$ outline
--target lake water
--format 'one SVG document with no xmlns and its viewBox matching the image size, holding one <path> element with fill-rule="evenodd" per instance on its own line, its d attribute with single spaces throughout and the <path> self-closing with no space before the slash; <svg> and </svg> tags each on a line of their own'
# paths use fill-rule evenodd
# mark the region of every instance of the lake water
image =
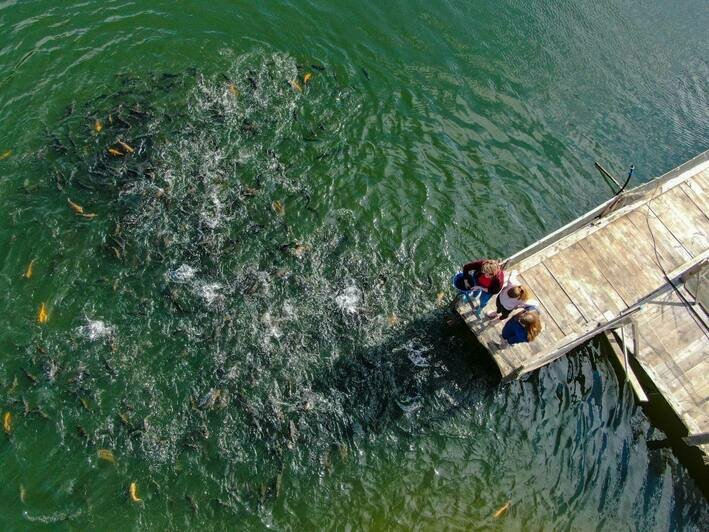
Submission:
<svg viewBox="0 0 709 532">
<path fill-rule="evenodd" d="M 707 530 L 709 507 L 693 480 L 671 451 L 650 444 L 663 439 L 618 379 L 597 341 L 520 381 L 503 386 L 489 358 L 458 328 L 447 325 L 450 276 L 469 258 L 507 256 L 607 199 L 611 192 L 592 166 L 597 159 L 620 177 L 635 163 L 638 184 L 671 169 L 709 146 L 709 11 L 703 1 L 417 2 L 139 2 L 90 0 L 78 3 L 0 2 L 0 286 L 0 398 L 12 431 L 0 443 L 2 529 L 304 529 Z M 132 502 L 127 490 L 134 481 L 141 502 Z M 42 303 L 48 312 L 46 324 L 36 323 Z M 493 517 L 509 501 L 507 513 Z"/>
</svg>

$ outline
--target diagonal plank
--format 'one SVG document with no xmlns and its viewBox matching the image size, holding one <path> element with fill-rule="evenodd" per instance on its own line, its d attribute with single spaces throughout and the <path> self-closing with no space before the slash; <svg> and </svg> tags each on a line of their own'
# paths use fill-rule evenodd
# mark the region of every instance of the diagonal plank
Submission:
<svg viewBox="0 0 709 532">
<path fill-rule="evenodd" d="M 692 201 L 688 201 L 688 196 L 680 187 L 676 187 L 650 201 L 650 206 L 663 223 L 693 256 L 698 255 L 709 247 L 709 243 L 707 239 L 707 231 L 709 227 L 709 220 L 704 214 Z"/>
<path fill-rule="evenodd" d="M 571 333 L 586 322 L 573 301 L 571 301 L 543 263 L 524 271 L 521 277 L 524 283 L 529 286 L 558 326 L 561 332 L 565 336 Z"/>
<path fill-rule="evenodd" d="M 589 257 L 615 289 L 628 307 L 653 290 L 657 280 L 657 276 L 640 267 L 637 249 L 633 247 L 618 248 L 617 244 L 619 237 L 611 235 L 616 229 L 615 223 L 603 230 L 595 233 L 580 243 L 582 247 Z"/>
<path fill-rule="evenodd" d="M 566 249 L 561 253 L 546 260 L 545 264 L 555 279 L 574 302 L 587 322 L 606 322 L 605 313 L 610 312 L 616 316 L 621 310 L 627 308 L 622 299 L 597 268 L 590 260 L 580 245 L 576 244 Z"/>
<path fill-rule="evenodd" d="M 690 179 L 681 185 L 682 190 L 686 193 L 694 204 L 707 216 L 709 216 L 709 199 L 707 195 L 708 190 L 704 188 L 701 184 L 693 179 Z"/>
<path fill-rule="evenodd" d="M 645 241 L 652 243 L 653 247 L 650 252 L 654 255 L 654 247 L 657 247 L 660 260 L 660 264 L 664 267 L 666 271 L 670 271 L 682 265 L 692 258 L 692 256 L 660 220 L 654 212 L 647 206 L 643 206 L 636 211 L 629 213 L 627 217 L 641 235 Z"/>
</svg>

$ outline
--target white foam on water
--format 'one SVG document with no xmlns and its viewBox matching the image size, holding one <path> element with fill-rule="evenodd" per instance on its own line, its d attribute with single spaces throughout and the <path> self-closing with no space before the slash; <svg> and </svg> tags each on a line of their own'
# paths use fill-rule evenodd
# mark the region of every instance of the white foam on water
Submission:
<svg viewBox="0 0 709 532">
<path fill-rule="evenodd" d="M 78 332 L 83 336 L 89 340 L 92 341 L 110 336 L 114 334 L 114 327 L 111 326 L 100 320 L 91 320 L 87 318 L 85 325 L 78 328 Z"/>
<path fill-rule="evenodd" d="M 428 367 L 432 364 L 425 354 L 431 351 L 434 347 L 430 346 L 421 346 L 416 339 L 412 339 L 402 346 L 394 349 L 393 352 L 399 352 L 403 351 L 407 353 L 408 358 L 414 366 L 423 368 Z"/>
<path fill-rule="evenodd" d="M 178 283 L 186 283 L 192 280 L 196 272 L 196 270 L 187 264 L 183 264 L 175 270 L 169 271 L 166 274 L 167 278 L 172 281 Z"/>
<path fill-rule="evenodd" d="M 341 311 L 347 314 L 355 314 L 360 310 L 358 306 L 361 300 L 361 292 L 355 285 L 351 285 L 335 297 L 335 301 Z"/>
<path fill-rule="evenodd" d="M 218 300 L 222 298 L 220 291 L 222 289 L 222 285 L 218 283 L 208 283 L 197 287 L 195 290 L 196 294 L 201 298 L 209 305 L 213 304 Z"/>
</svg>

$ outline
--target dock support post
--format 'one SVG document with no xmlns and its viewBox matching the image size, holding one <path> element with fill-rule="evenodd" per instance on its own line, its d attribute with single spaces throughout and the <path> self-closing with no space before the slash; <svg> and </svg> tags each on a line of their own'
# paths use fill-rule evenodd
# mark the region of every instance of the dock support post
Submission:
<svg viewBox="0 0 709 532">
<path fill-rule="evenodd" d="M 621 336 L 621 341 L 623 354 L 624 368 L 625 378 L 625 382 L 628 382 L 629 378 L 628 363 L 628 357 L 627 346 L 625 338 L 625 326 L 624 324 L 620 326 Z"/>
</svg>

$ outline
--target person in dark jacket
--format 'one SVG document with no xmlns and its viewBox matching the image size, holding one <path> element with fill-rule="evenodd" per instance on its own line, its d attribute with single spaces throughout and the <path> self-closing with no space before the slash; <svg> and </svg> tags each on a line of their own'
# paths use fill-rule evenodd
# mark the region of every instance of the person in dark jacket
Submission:
<svg viewBox="0 0 709 532">
<path fill-rule="evenodd" d="M 538 311 L 534 310 L 524 310 L 510 318 L 504 326 L 502 332 L 502 336 L 505 341 L 510 344 L 529 342 L 533 341 L 537 337 L 541 331 L 541 321 Z"/>
<path fill-rule="evenodd" d="M 484 259 L 470 262 L 464 265 L 463 270 L 464 277 L 463 282 L 466 289 L 471 290 L 481 290 L 480 308 L 483 308 L 491 297 L 500 292 L 505 282 L 505 275 L 499 262 L 495 260 Z"/>
</svg>

